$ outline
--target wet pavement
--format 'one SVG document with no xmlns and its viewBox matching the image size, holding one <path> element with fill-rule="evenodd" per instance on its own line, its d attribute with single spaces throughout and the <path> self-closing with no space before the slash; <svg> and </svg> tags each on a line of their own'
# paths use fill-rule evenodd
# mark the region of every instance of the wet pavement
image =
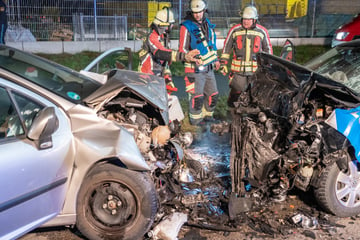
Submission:
<svg viewBox="0 0 360 240">
<path fill-rule="evenodd" d="M 284 201 L 280 202 L 268 201 L 259 203 L 252 209 L 250 213 L 244 213 L 237 218 L 235 223 L 230 224 L 224 220 L 224 224 L 219 224 L 221 220 L 221 214 L 227 215 L 227 206 L 216 205 L 220 202 L 213 200 L 219 198 L 219 192 L 224 192 L 229 186 L 229 178 L 230 138 L 228 134 L 219 135 L 210 132 L 208 128 L 204 128 L 202 132 L 195 136 L 194 143 L 187 152 L 188 156 L 199 161 L 203 170 L 203 179 L 211 178 L 204 186 L 197 186 L 198 192 L 202 192 L 208 201 L 203 201 L 213 205 L 213 211 L 208 212 L 210 216 L 204 220 L 192 221 L 195 219 L 189 217 L 190 221 L 184 224 L 181 228 L 179 232 L 168 239 L 193 240 L 205 240 L 272 239 L 286 239 L 290 240 L 313 239 L 344 239 L 348 240 L 359 239 L 358 226 L 360 223 L 360 217 L 340 218 L 324 213 L 318 207 L 315 200 L 310 192 L 305 193 L 299 190 L 291 190 Z M 72 239 L 77 240 L 82 239 L 73 229 L 63 228 L 57 228 L 53 229 L 44 229 L 35 231 L 19 239 L 23 240 Z M 189 191 L 189 196 L 193 192 L 190 184 L 183 187 Z M 188 199 L 188 208 L 193 207 Z M 210 173 L 215 173 L 215 175 L 206 175 Z M 219 187 L 223 183 L 223 188 Z"/>
</svg>

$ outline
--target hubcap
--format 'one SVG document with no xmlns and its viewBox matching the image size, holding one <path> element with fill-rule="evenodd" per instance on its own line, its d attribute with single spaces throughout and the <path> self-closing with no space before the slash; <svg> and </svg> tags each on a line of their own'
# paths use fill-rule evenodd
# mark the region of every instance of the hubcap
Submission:
<svg viewBox="0 0 360 240">
<path fill-rule="evenodd" d="M 94 218 L 95 219 L 102 224 L 110 227 L 119 226 L 123 226 L 131 223 L 134 219 L 136 215 L 136 198 L 130 190 L 125 186 L 119 183 L 113 182 L 108 182 L 97 186 L 94 190 L 91 196 L 89 204 Z"/>
<path fill-rule="evenodd" d="M 340 172 L 337 178 L 336 183 L 336 196 L 340 203 L 344 206 L 351 208 L 360 206 L 360 173 L 358 167 L 358 162 L 356 161 L 352 161 L 354 162 L 349 162 L 349 167 L 347 172 L 345 173 L 341 171 Z"/>
</svg>

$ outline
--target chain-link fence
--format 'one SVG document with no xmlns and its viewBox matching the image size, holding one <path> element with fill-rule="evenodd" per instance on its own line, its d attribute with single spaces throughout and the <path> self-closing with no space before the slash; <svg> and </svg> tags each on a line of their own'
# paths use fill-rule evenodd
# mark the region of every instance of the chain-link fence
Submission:
<svg viewBox="0 0 360 240">
<path fill-rule="evenodd" d="M 164 6 L 171 6 L 177 14 L 177 23 L 181 22 L 188 10 L 189 0 L 148 1 L 144 0 L 123 1 L 99 0 L 7 0 L 9 25 L 7 36 L 7 41 L 72 41 L 95 40 L 124 40 L 138 38 L 147 32 L 148 25 L 152 21 L 156 11 Z M 356 13 L 360 12 L 360 1 L 346 0 L 341 1 L 333 0 L 208 0 L 208 17 L 217 27 L 218 38 L 223 38 L 233 24 L 240 22 L 239 9 L 251 3 L 255 4 L 259 12 L 259 22 L 267 28 L 272 38 L 281 37 L 330 37 L 338 26 L 350 20 Z M 178 38 L 178 26 L 176 24 L 171 38 Z"/>
</svg>

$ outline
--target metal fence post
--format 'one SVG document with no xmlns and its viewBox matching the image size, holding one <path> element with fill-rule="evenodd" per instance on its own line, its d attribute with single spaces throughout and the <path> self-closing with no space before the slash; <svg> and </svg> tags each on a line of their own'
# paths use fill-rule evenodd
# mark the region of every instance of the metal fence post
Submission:
<svg viewBox="0 0 360 240">
<path fill-rule="evenodd" d="M 315 21 L 316 5 L 316 0 L 314 0 L 313 3 L 313 9 L 312 22 L 311 37 L 314 37 L 315 27 Z"/>
<path fill-rule="evenodd" d="M 81 37 L 81 41 L 84 41 L 85 35 L 84 23 L 83 21 L 84 17 L 82 13 L 80 13 L 80 29 Z"/>
</svg>

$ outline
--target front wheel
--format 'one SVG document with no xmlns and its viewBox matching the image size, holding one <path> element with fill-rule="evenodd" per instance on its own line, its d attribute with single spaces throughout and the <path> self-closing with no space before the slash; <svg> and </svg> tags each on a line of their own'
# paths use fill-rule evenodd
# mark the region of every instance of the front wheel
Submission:
<svg viewBox="0 0 360 240">
<path fill-rule="evenodd" d="M 322 174 L 320 178 L 320 183 L 319 187 L 315 189 L 315 196 L 318 202 L 323 209 L 340 217 L 347 217 L 356 215 L 360 214 L 360 168 L 358 161 L 348 161 L 348 170 L 340 170 L 336 162 L 326 168 Z"/>
<path fill-rule="evenodd" d="M 77 202 L 77 227 L 81 233 L 89 239 L 93 240 L 98 239 L 142 239 L 153 223 L 157 209 L 156 191 L 149 175 L 145 173 L 133 171 L 108 164 L 97 167 L 95 171 L 90 172 L 83 182 L 78 195 Z"/>
</svg>

